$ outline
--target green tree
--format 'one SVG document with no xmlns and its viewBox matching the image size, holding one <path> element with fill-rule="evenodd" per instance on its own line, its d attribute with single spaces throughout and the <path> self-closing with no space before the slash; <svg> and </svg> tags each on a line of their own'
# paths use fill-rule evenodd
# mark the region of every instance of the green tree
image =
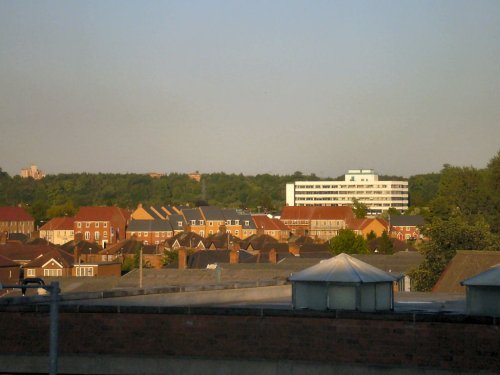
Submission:
<svg viewBox="0 0 500 375">
<path fill-rule="evenodd" d="M 392 242 L 388 235 L 387 231 L 384 230 L 378 242 L 378 246 L 377 248 L 379 253 L 384 254 L 393 254 L 394 252 L 394 247 Z"/>
<path fill-rule="evenodd" d="M 341 253 L 354 254 L 364 254 L 368 253 L 368 248 L 366 240 L 361 235 L 357 235 L 353 230 L 347 229 L 343 229 L 339 231 L 339 234 L 331 239 L 329 245 L 331 252 L 337 255 Z"/>
<path fill-rule="evenodd" d="M 456 253 L 457 250 L 500 250 L 500 244 L 497 237 L 492 234 L 486 221 L 480 217 L 471 222 L 461 215 L 455 215 L 446 220 L 437 218 L 430 224 L 426 227 L 424 233 L 431 239 L 422 245 L 421 251 L 425 257 L 423 262 L 415 269 L 410 272 L 410 276 L 414 282 L 415 289 L 419 291 L 429 291 L 433 287 L 446 266 Z"/>
<path fill-rule="evenodd" d="M 357 199 L 355 198 L 353 198 L 353 204 L 352 208 L 355 216 L 359 219 L 360 218 L 365 218 L 368 212 L 368 206 Z"/>
<path fill-rule="evenodd" d="M 376 234 L 372 229 L 368 234 L 366 238 L 367 242 L 368 242 L 376 238 L 377 238 L 377 235 Z"/>
</svg>

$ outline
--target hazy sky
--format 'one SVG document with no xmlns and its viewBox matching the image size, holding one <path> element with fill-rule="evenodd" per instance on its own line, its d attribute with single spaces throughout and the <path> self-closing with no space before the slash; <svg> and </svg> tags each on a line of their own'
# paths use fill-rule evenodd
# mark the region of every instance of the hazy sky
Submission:
<svg viewBox="0 0 500 375">
<path fill-rule="evenodd" d="M 33 162 L 47 173 L 78 172 L 188 172 L 265 173 L 282 174 L 297 171 L 335 177 L 352 168 L 373 168 L 383 174 L 409 175 L 440 170 L 443 164 L 484 167 L 500 148 L 500 0 L 331 1 L 246 1 L 103 1 L 14 1 L 0 0 L 0 167 L 13 175 Z"/>
</svg>

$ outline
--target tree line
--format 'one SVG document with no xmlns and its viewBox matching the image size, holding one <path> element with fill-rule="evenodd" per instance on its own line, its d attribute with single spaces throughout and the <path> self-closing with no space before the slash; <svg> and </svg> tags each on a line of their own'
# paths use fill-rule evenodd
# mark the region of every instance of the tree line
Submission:
<svg viewBox="0 0 500 375">
<path fill-rule="evenodd" d="M 73 215 L 80 206 L 103 205 L 124 207 L 132 210 L 140 203 L 151 205 L 187 205 L 208 204 L 222 207 L 247 209 L 253 212 L 271 212 L 281 210 L 285 203 L 285 184 L 296 181 L 342 180 L 344 176 L 320 178 L 314 174 L 305 174 L 298 172 L 288 175 L 259 174 L 254 176 L 246 176 L 242 174 L 211 173 L 203 175 L 201 183 L 189 178 L 187 174 L 171 173 L 158 178 L 153 178 L 146 174 L 80 173 L 48 175 L 42 180 L 10 176 L 0 168 L 0 205 L 24 205 L 33 216 L 38 223 L 57 216 Z M 426 207 L 437 193 L 441 173 L 416 175 L 409 178 L 410 207 Z M 390 176 L 380 175 L 380 180 L 403 180 L 401 176 Z"/>
</svg>

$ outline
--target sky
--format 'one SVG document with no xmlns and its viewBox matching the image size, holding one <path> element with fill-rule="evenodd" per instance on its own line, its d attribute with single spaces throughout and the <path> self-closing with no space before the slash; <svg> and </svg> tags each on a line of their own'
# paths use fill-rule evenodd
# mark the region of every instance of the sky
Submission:
<svg viewBox="0 0 500 375">
<path fill-rule="evenodd" d="M 371 168 L 382 174 L 406 176 L 439 171 L 444 164 L 484 168 L 500 149 L 500 1 L 423 0 L 365 1 L 228 0 L 132 1 L 122 0 L 48 1 L 44 0 L 16 1 L 0 0 L 0 168 L 14 176 L 20 169 L 36 163 L 45 173 L 96 172 L 199 172 L 292 174 L 296 171 L 334 177 L 354 168 Z"/>
</svg>

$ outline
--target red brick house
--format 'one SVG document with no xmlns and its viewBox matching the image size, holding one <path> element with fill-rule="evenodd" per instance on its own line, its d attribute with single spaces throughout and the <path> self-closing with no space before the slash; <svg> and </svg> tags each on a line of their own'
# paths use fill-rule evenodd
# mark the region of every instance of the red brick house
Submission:
<svg viewBox="0 0 500 375">
<path fill-rule="evenodd" d="M 252 215 L 253 220 L 254 220 L 258 235 L 268 235 L 274 238 L 280 242 L 285 242 L 290 236 L 290 228 L 278 219 L 270 218 L 266 215 Z"/>
<path fill-rule="evenodd" d="M 285 206 L 281 213 L 281 221 L 288 226 L 293 234 L 298 236 L 307 235 L 320 240 L 327 240 L 337 235 L 339 230 L 347 228 L 350 222 L 355 218 L 351 207 L 347 206 Z"/>
<path fill-rule="evenodd" d="M 126 229 L 130 215 L 127 210 L 117 207 L 95 207 L 81 207 L 75 217 L 74 228 L 75 238 L 80 232 L 85 241 L 95 242 L 104 248 L 109 244 L 113 244 L 125 239 Z"/>
<path fill-rule="evenodd" d="M 34 219 L 24 208 L 20 207 L 5 206 L 0 208 L 0 233 L 6 232 L 9 233 L 22 233 L 30 236 L 34 230 Z"/>
<path fill-rule="evenodd" d="M 397 239 L 402 241 L 409 240 L 415 240 L 420 238 L 421 236 L 420 228 L 425 224 L 424 217 L 417 215 L 413 216 L 405 215 L 394 215 L 389 217 L 390 232 L 390 236 Z"/>
<path fill-rule="evenodd" d="M 25 277 L 55 277 L 72 276 L 72 269 L 74 262 L 74 258 L 72 254 L 70 254 L 63 250 L 59 249 L 54 249 L 24 265 L 25 271 Z"/>
</svg>

